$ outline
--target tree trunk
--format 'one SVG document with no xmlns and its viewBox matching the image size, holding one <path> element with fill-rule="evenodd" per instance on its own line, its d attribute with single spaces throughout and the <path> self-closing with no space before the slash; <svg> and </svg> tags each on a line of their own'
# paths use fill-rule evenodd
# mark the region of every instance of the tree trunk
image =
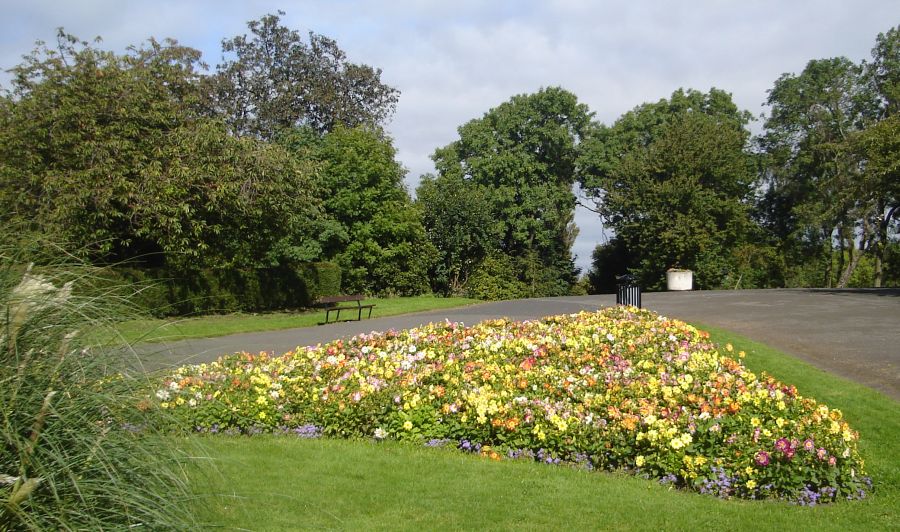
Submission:
<svg viewBox="0 0 900 532">
<path fill-rule="evenodd" d="M 887 207 L 881 203 L 880 208 L 879 215 L 885 215 L 879 221 L 877 229 L 878 235 L 875 250 L 875 270 L 874 287 L 881 288 L 883 281 L 883 266 L 887 249 L 888 237 L 888 229 L 892 219 L 900 210 L 900 206 L 895 206 L 888 210 L 886 215 L 883 214 Z"/>
<path fill-rule="evenodd" d="M 826 235 L 825 258 L 824 286 L 827 288 L 832 288 L 833 255 L 832 232 L 827 228 L 823 228 L 823 234 Z"/>
<path fill-rule="evenodd" d="M 862 249 L 859 253 L 853 254 L 852 251 L 855 248 L 851 245 L 850 249 L 851 251 L 851 255 L 846 268 L 842 273 L 838 283 L 837 288 L 846 288 L 848 283 L 860 260 L 863 255 Z"/>
<path fill-rule="evenodd" d="M 845 268 L 845 254 L 846 250 L 845 245 L 845 229 L 842 225 L 838 230 L 839 240 L 839 251 L 837 269 L 838 272 L 844 272 Z M 850 255 L 851 261 L 853 254 L 853 247 L 854 245 L 852 239 L 847 239 L 849 243 L 850 249 Z"/>
</svg>

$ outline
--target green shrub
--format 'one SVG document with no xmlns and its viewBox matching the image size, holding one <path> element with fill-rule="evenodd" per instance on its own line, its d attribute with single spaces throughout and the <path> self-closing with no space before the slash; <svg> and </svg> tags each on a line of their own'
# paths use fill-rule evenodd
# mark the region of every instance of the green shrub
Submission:
<svg viewBox="0 0 900 532">
<path fill-rule="evenodd" d="M 146 313 L 157 317 L 219 313 L 270 311 L 310 307 L 320 295 L 340 294 L 341 272 L 339 265 L 326 262 L 315 262 L 253 270 L 239 269 L 203 269 L 179 271 L 162 268 L 115 267 L 98 269 L 88 288 L 94 293 L 115 294 L 121 298 L 127 290 L 133 303 Z"/>
<path fill-rule="evenodd" d="M 465 288 L 468 297 L 476 299 L 489 300 L 502 300 L 515 299 L 527 297 L 528 287 L 519 280 L 516 267 L 512 259 L 505 255 L 493 255 L 484 259 L 471 275 L 466 284 Z"/>
<path fill-rule="evenodd" d="M 334 263 L 328 262 L 315 262 L 311 263 L 304 263 L 297 266 L 299 276 L 306 281 L 311 300 L 321 296 L 337 295 L 341 293 L 341 288 L 342 272 L 340 266 Z"/>
<path fill-rule="evenodd" d="M 97 279 L 92 268 L 41 268 L 41 275 L 21 266 L 22 262 L 12 251 L 0 250 L 0 443 L 0 530 L 96 530 L 141 527 L 157 529 L 188 529 L 197 525 L 186 508 L 189 492 L 181 458 L 176 454 L 169 438 L 158 433 L 158 412 L 137 408 L 139 391 L 146 389 L 146 381 L 116 372 L 122 365 L 122 351 L 116 357 L 87 345 L 78 331 L 94 331 L 124 314 L 118 292 L 107 285 L 109 279 Z M 107 286 L 97 294 L 97 286 Z"/>
</svg>

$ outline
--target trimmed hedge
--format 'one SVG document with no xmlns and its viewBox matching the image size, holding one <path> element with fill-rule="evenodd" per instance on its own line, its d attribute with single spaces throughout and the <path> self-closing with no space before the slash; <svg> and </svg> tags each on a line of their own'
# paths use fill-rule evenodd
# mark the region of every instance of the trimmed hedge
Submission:
<svg viewBox="0 0 900 532">
<path fill-rule="evenodd" d="M 156 317 L 217 313 L 268 311 L 310 307 L 319 296 L 339 294 L 342 270 L 334 263 L 320 262 L 251 270 L 231 270 L 203 269 L 181 272 L 160 268 L 145 268 L 117 267 L 104 271 L 102 278 L 111 285 L 125 283 L 138 286 L 138 293 L 133 303 Z"/>
</svg>

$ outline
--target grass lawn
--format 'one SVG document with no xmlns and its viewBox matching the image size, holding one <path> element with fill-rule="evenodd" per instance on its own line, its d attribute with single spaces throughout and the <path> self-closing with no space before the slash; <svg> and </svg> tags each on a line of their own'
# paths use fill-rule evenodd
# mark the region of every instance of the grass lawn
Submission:
<svg viewBox="0 0 900 532">
<path fill-rule="evenodd" d="M 265 331 L 314 326 L 325 321 L 325 311 L 308 311 L 306 312 L 278 312 L 259 314 L 239 314 L 215 315 L 190 318 L 152 319 L 134 320 L 123 322 L 117 326 L 118 334 L 128 343 L 168 341 L 190 338 L 199 338 L 221 336 L 238 333 Z M 382 317 L 431 310 L 464 306 L 482 302 L 478 300 L 458 297 L 445 298 L 430 296 L 396 298 L 374 298 L 366 300 L 362 303 L 376 305 L 372 312 L 372 317 Z"/>
<path fill-rule="evenodd" d="M 860 447 L 875 485 L 874 494 L 864 501 L 807 508 L 776 502 L 727 501 L 670 489 L 658 483 L 616 474 L 588 472 L 524 462 L 493 461 L 459 453 L 387 442 L 308 440 L 271 436 L 241 437 L 189 437 L 183 445 L 201 444 L 214 464 L 192 473 L 198 494 L 197 512 L 202 521 L 216 528 L 258 530 L 337 529 L 358 530 L 482 529 L 493 530 L 554 530 L 577 529 L 629 530 L 760 529 L 820 530 L 899 530 L 900 522 L 900 404 L 878 392 L 828 374 L 767 347 L 730 333 L 705 327 L 719 343 L 729 342 L 748 353 L 744 363 L 755 372 L 766 370 L 785 382 L 797 385 L 801 393 L 843 410 L 852 427 L 861 433 Z"/>
</svg>

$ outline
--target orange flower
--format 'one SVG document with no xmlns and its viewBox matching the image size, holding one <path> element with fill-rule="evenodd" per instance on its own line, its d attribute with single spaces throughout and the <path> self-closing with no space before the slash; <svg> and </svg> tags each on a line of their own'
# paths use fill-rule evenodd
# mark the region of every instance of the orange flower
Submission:
<svg viewBox="0 0 900 532">
<path fill-rule="evenodd" d="M 636 416 L 628 414 L 624 417 L 622 422 L 622 426 L 626 429 L 630 431 L 635 430 L 640 419 Z"/>
</svg>

